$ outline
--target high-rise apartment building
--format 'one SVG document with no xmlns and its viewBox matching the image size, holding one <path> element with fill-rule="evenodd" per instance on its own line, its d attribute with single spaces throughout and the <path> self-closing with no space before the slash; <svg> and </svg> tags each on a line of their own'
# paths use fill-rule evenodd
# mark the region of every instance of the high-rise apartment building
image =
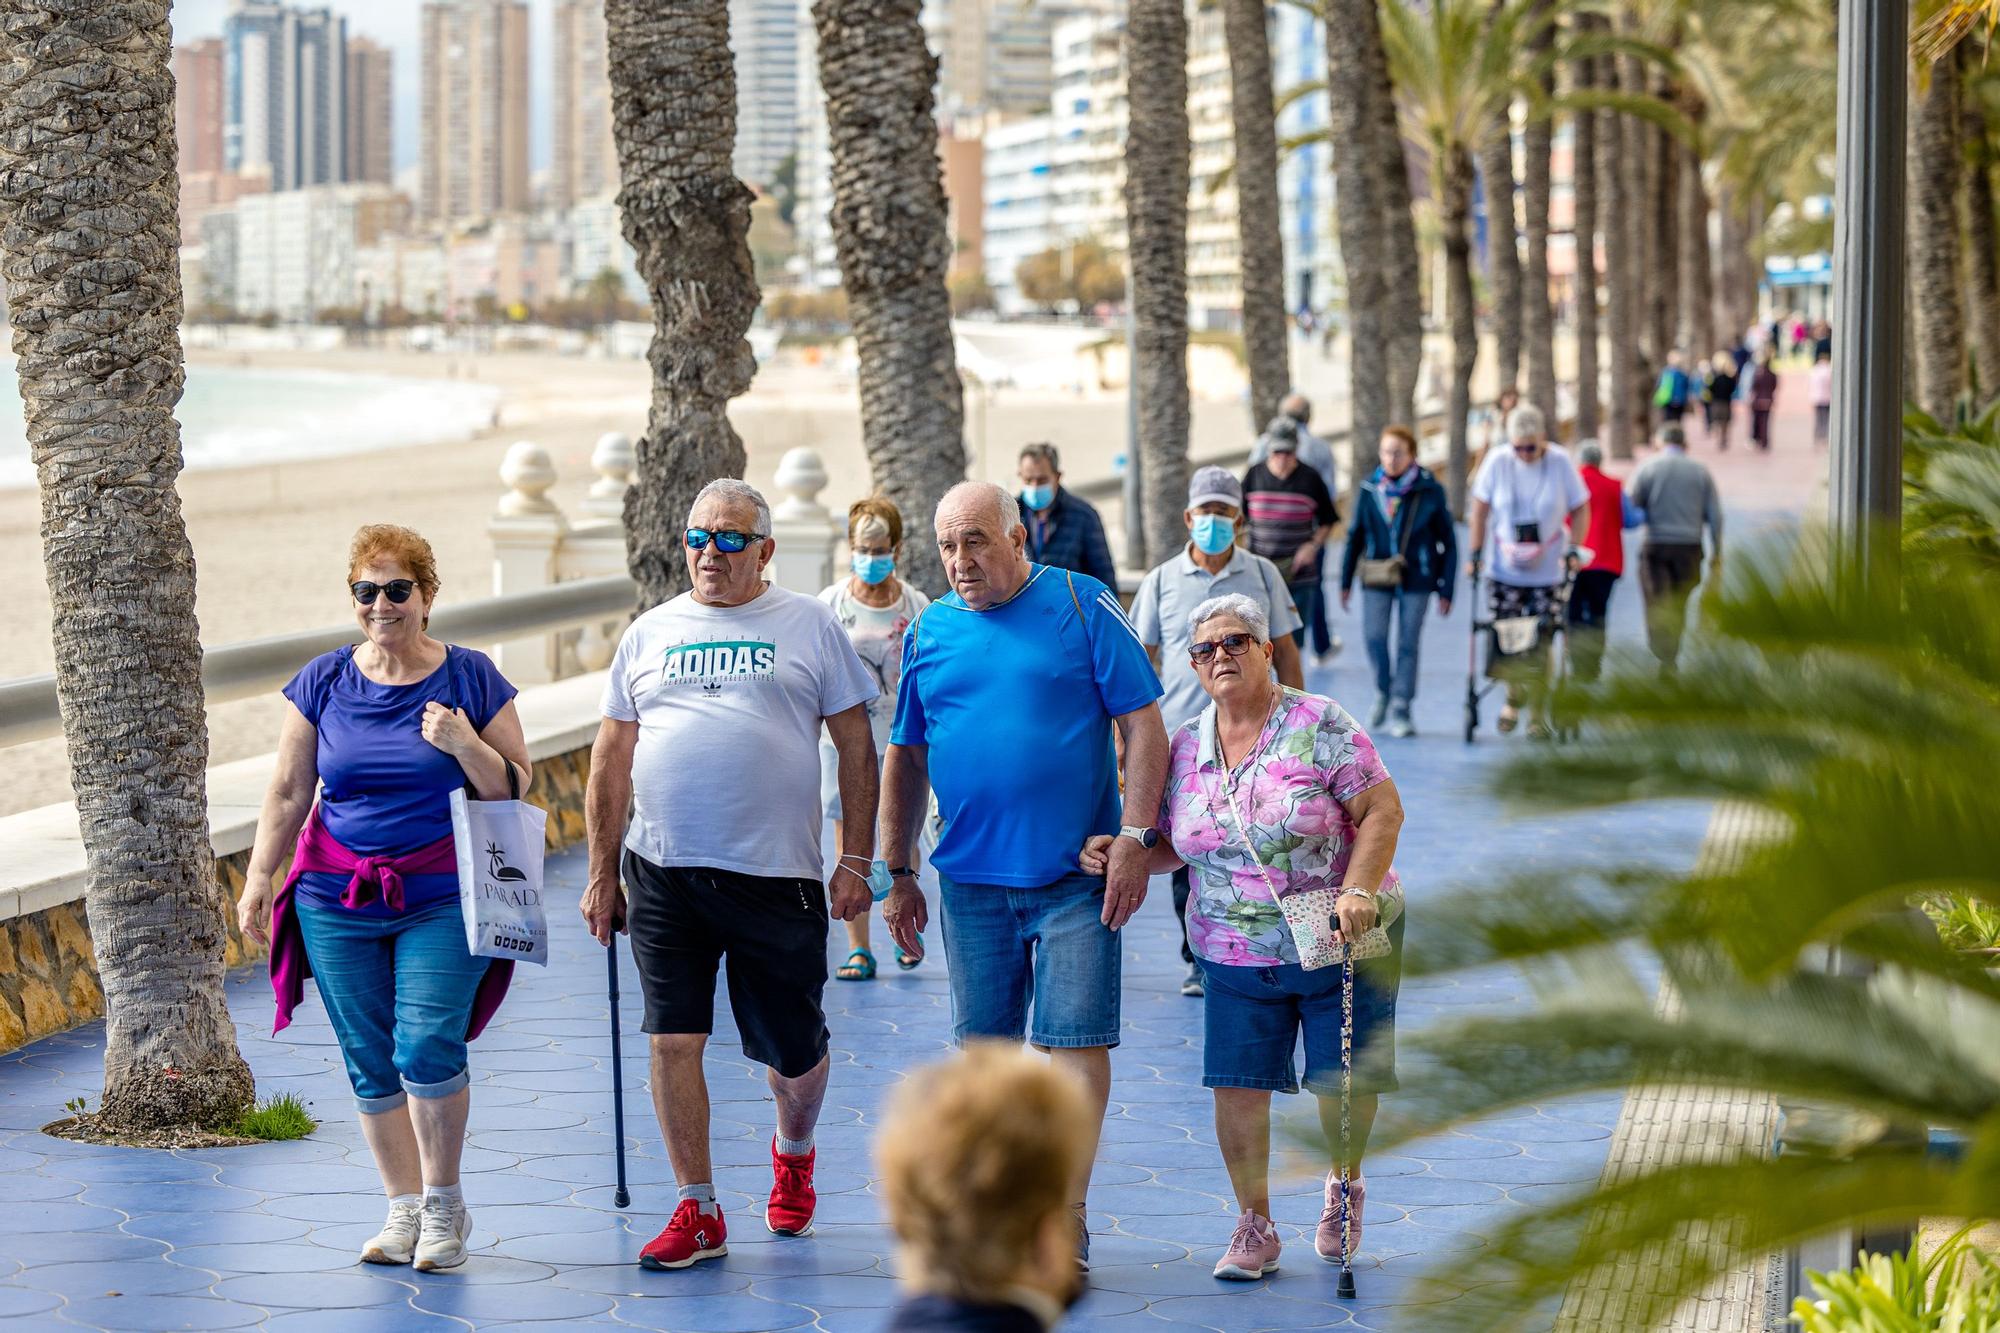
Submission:
<svg viewBox="0 0 2000 1333">
<path fill-rule="evenodd" d="M 733 159 L 736 176 L 763 191 L 771 188 L 780 166 L 797 148 L 800 87 L 801 21 L 809 25 L 811 16 L 792 0 L 730 0 L 730 41 L 737 81 L 737 132 Z"/>
<path fill-rule="evenodd" d="M 529 11 L 525 0 L 428 0 L 421 12 L 421 80 L 422 98 L 418 214 L 423 220 L 448 224 L 526 210 L 531 204 L 529 169 Z"/>
<path fill-rule="evenodd" d="M 346 167 L 346 20 L 327 9 L 294 9 L 273 0 L 238 0 L 224 23 L 225 70 L 223 167 L 228 171 L 250 174 L 267 173 L 273 191 L 340 182 Z"/>
<path fill-rule="evenodd" d="M 346 123 L 344 180 L 391 185 L 394 173 L 393 142 L 393 53 L 387 46 L 359 36 L 349 39 L 347 49 Z"/>
<path fill-rule="evenodd" d="M 225 44 L 218 38 L 207 38 L 177 46 L 173 51 L 172 68 L 176 83 L 175 127 L 178 146 L 178 169 L 180 174 L 221 172 L 224 168 L 225 81 Z"/>
<path fill-rule="evenodd" d="M 1048 113 L 1052 82 L 1052 33 L 1057 21 L 1103 6 L 1100 0 L 925 0 L 920 14 L 929 44 L 940 63 L 936 94 L 940 118 L 947 121 L 968 115 L 989 115 L 1010 118 Z"/>
<path fill-rule="evenodd" d="M 603 0 L 555 0 L 552 18 L 553 55 L 551 160 L 549 203 L 566 212 L 581 201 L 615 194 L 619 184 L 608 69 L 608 48 Z"/>
</svg>

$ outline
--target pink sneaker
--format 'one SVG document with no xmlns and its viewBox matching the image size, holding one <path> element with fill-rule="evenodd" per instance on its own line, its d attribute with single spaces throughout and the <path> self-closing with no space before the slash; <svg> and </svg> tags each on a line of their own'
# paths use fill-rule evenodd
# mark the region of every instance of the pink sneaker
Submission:
<svg viewBox="0 0 2000 1333">
<path fill-rule="evenodd" d="M 1342 1259 L 1341 1190 L 1338 1169 L 1329 1172 L 1325 1187 L 1325 1208 L 1316 1232 L 1315 1249 L 1320 1258 L 1330 1263 L 1339 1263 Z M 1366 1188 L 1365 1179 L 1358 1170 L 1349 1181 L 1348 1195 L 1351 1205 L 1350 1228 L 1353 1254 L 1358 1254 L 1360 1249 Z"/>
<path fill-rule="evenodd" d="M 1214 1276 L 1219 1279 L 1254 1281 L 1278 1269 L 1281 1245 L 1271 1221 L 1247 1210 L 1241 1215 L 1233 1233 L 1227 1251 L 1214 1269 Z"/>
</svg>

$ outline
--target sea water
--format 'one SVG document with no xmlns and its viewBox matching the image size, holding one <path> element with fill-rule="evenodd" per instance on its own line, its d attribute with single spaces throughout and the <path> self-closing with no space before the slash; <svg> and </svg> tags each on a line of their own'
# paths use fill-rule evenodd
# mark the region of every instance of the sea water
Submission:
<svg viewBox="0 0 2000 1333">
<path fill-rule="evenodd" d="M 203 365 L 188 367 L 184 392 L 177 408 L 187 468 L 235 467 L 382 448 L 462 440 L 493 424 L 500 395 L 495 387 L 442 380 L 297 370 L 276 371 Z M 13 360 L 0 358 L 0 488 L 26 487 L 35 484 Z"/>
</svg>

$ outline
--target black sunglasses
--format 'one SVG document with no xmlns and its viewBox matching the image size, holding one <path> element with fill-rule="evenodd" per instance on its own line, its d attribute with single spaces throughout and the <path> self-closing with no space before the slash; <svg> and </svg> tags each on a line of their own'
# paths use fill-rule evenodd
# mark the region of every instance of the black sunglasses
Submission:
<svg viewBox="0 0 2000 1333">
<path fill-rule="evenodd" d="M 356 602 L 364 606 L 373 605 L 379 593 L 385 595 L 392 604 L 401 605 L 409 599 L 416 586 L 414 580 L 404 578 L 380 584 L 370 581 L 358 581 L 350 585 L 351 592 Z"/>
<path fill-rule="evenodd" d="M 687 547 L 698 551 L 706 548 L 712 539 L 719 550 L 728 553 L 738 553 L 744 550 L 750 543 L 764 539 L 762 535 L 732 530 L 712 531 L 704 528 L 690 527 L 684 532 L 684 540 Z"/>
<path fill-rule="evenodd" d="M 1194 664 L 1206 664 L 1214 658 L 1218 648 L 1232 658 L 1239 658 L 1247 653 L 1256 642 L 1253 635 L 1242 633 L 1228 634 L 1218 641 L 1193 643 L 1190 648 L 1190 658 Z"/>
</svg>

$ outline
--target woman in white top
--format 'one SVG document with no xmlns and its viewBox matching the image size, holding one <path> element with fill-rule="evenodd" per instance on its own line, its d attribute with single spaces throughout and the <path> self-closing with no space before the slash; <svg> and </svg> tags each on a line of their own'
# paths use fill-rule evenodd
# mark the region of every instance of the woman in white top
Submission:
<svg viewBox="0 0 2000 1333">
<path fill-rule="evenodd" d="M 929 603 L 927 595 L 902 583 L 894 573 L 903 527 L 899 511 L 890 500 L 876 495 L 854 503 L 849 512 L 850 574 L 819 594 L 845 629 L 861 661 L 875 676 L 880 692 L 868 708 L 878 762 L 886 749 L 896 706 L 905 631 Z M 835 974 L 841 981 L 873 980 L 878 967 L 870 946 L 870 916 L 865 914 L 845 924 L 852 953 Z M 828 738 L 821 736 L 822 793 L 827 816 L 834 821 L 836 843 L 840 841 L 842 812 L 837 785 L 837 756 Z M 897 963 L 905 969 L 914 968 L 919 960 L 897 949 Z"/>
</svg>

